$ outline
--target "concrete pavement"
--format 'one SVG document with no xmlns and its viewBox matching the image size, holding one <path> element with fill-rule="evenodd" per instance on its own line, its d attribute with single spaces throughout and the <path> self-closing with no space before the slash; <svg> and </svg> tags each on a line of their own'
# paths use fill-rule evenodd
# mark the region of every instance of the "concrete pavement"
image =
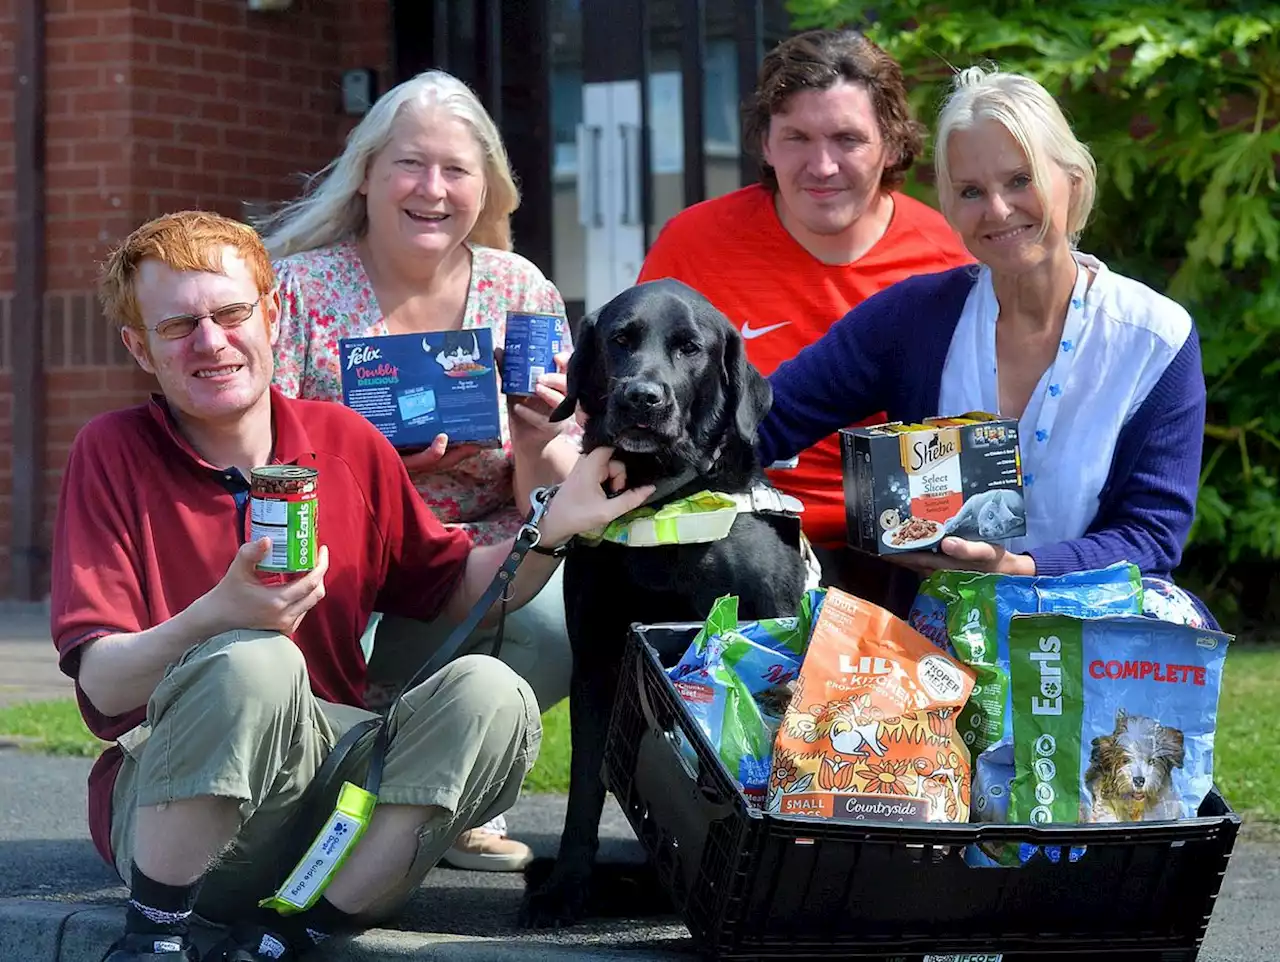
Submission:
<svg viewBox="0 0 1280 962">
<path fill-rule="evenodd" d="M 55 652 L 49 639 L 49 621 L 47 609 L 44 605 L 0 602 L 0 708 L 20 701 L 66 697 L 72 690 L 70 680 L 58 670 Z"/>
</svg>

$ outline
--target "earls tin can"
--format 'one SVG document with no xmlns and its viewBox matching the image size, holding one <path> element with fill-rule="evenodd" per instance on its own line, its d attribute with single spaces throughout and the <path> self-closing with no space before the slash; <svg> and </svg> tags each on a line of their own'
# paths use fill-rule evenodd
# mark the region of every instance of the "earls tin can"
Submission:
<svg viewBox="0 0 1280 962">
<path fill-rule="evenodd" d="M 271 540 L 271 552 L 258 566 L 260 570 L 278 572 L 305 572 L 315 568 L 317 548 L 317 487 L 318 471 L 314 468 L 285 465 L 271 465 L 251 469 L 250 483 L 250 541 L 265 537 Z"/>
<path fill-rule="evenodd" d="M 562 350 L 561 332 L 564 319 L 557 315 L 519 312 L 507 312 L 502 373 L 502 389 L 504 394 L 511 396 L 528 396 L 534 394 L 537 380 L 543 373 L 556 373 L 555 356 Z"/>
</svg>

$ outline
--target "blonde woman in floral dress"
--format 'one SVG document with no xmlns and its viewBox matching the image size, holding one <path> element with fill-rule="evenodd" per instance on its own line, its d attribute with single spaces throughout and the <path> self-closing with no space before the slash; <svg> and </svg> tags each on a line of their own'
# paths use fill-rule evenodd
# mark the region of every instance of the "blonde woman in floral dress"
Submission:
<svg viewBox="0 0 1280 962">
<path fill-rule="evenodd" d="M 496 345 L 503 344 L 507 310 L 565 314 L 562 296 L 532 263 L 512 252 L 509 220 L 519 198 L 499 132 L 472 91 L 450 75 L 431 70 L 385 93 L 350 135 L 344 153 L 316 176 L 304 196 L 260 224 L 278 273 L 283 307 L 274 382 L 288 396 L 341 402 L 339 338 L 490 327 Z M 558 372 L 542 376 L 535 398 L 499 400 L 503 446 L 489 449 L 453 444 L 442 434 L 427 449 L 403 455 L 416 488 L 442 521 L 465 528 L 478 545 L 508 540 L 522 522 L 533 488 L 563 480 L 579 455 L 573 420 L 554 425 L 547 418 L 565 392 L 562 354 Z M 571 660 L 564 620 L 561 580 L 558 572 L 536 599 L 507 618 L 500 657 L 529 681 L 544 711 L 567 694 Z M 365 631 L 372 703 L 387 698 L 442 642 L 452 625 L 384 618 Z M 443 860 L 456 867 L 496 871 L 519 871 L 532 857 L 527 845 L 507 837 L 502 819 L 465 831 Z M 491 652 L 493 629 L 479 629 L 462 652 Z"/>
</svg>

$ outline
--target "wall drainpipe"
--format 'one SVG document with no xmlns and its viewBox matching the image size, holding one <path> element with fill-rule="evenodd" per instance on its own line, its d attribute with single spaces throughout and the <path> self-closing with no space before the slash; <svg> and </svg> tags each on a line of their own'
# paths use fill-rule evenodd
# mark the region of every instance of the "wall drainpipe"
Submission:
<svg viewBox="0 0 1280 962">
<path fill-rule="evenodd" d="M 19 600 L 40 600 L 47 553 L 41 542 L 44 512 L 45 367 L 43 346 L 45 274 L 45 155 L 46 77 L 45 0 L 23 0 L 16 5 L 17 25 L 14 132 L 15 158 L 15 283 L 10 322 L 10 361 L 12 392 L 12 440 L 11 549 L 12 595 Z"/>
</svg>

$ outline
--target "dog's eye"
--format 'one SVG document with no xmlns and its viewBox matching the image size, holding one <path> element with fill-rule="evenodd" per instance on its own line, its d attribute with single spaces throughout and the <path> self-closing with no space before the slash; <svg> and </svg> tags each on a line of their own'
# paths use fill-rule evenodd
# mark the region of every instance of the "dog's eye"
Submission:
<svg viewBox="0 0 1280 962">
<path fill-rule="evenodd" d="M 611 340 L 619 346 L 624 347 L 629 346 L 629 340 L 626 334 L 622 332 L 619 332 L 612 335 Z"/>
<path fill-rule="evenodd" d="M 690 356 L 699 352 L 700 348 L 697 342 L 691 341 L 686 341 L 679 344 L 676 349 L 678 354 L 682 356 Z"/>
</svg>

